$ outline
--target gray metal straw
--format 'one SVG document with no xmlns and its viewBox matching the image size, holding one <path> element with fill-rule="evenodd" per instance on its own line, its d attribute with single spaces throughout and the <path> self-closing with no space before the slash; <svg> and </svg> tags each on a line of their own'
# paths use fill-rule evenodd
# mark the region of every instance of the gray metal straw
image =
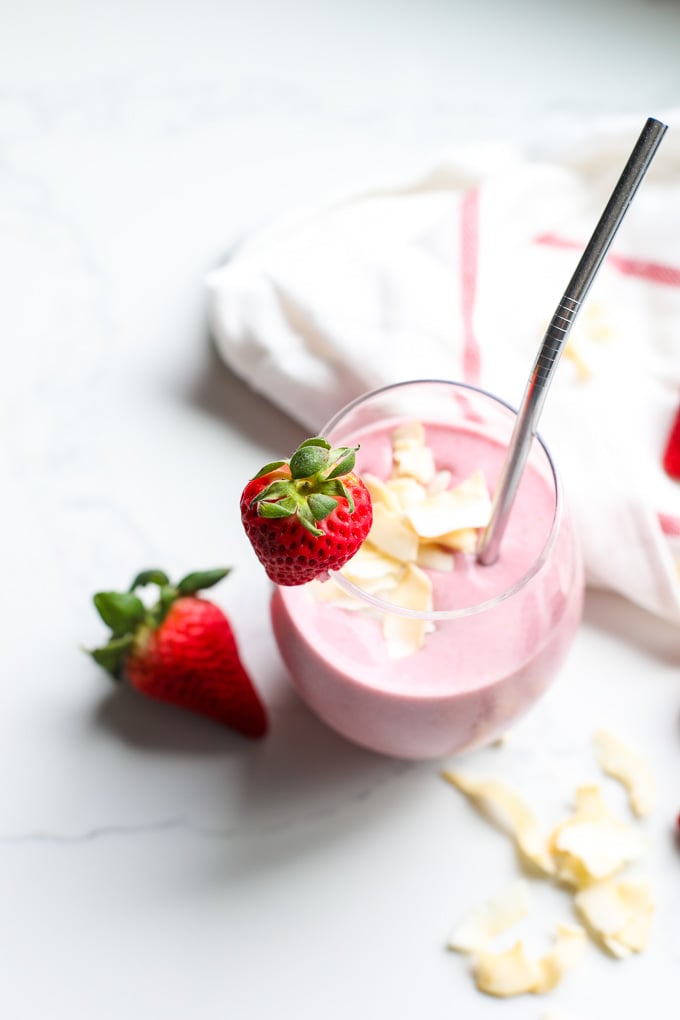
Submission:
<svg viewBox="0 0 680 1020">
<path fill-rule="evenodd" d="M 570 329 L 633 198 L 650 165 L 668 125 L 649 117 L 641 133 L 561 300 L 546 330 L 518 412 L 507 455 L 495 493 L 490 521 L 482 535 L 477 550 L 477 559 L 481 564 L 490 565 L 498 558 L 500 547 L 550 384 Z"/>
</svg>

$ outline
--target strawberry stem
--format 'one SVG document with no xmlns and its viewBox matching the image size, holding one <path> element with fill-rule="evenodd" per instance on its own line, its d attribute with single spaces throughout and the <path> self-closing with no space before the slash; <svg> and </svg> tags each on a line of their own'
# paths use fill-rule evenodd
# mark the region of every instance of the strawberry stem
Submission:
<svg viewBox="0 0 680 1020">
<path fill-rule="evenodd" d="M 143 619 L 146 613 L 146 608 L 138 597 L 130 593 L 101 592 L 94 595 L 94 605 L 102 619 L 111 629 L 114 637 L 123 635 L 134 629 Z"/>
<path fill-rule="evenodd" d="M 132 634 L 112 639 L 106 646 L 92 650 L 90 653 L 95 662 L 104 668 L 116 680 L 121 680 L 125 658 L 133 646 L 134 640 Z"/>
<path fill-rule="evenodd" d="M 179 593 L 183 595 L 194 594 L 199 591 L 213 587 L 223 579 L 230 573 L 230 568 L 216 568 L 216 569 L 192 572 L 184 577 L 177 586 Z"/>
<path fill-rule="evenodd" d="M 347 501 L 349 513 L 354 512 L 354 501 L 341 479 L 353 470 L 358 446 L 334 448 L 324 437 L 313 437 L 301 443 L 288 461 L 279 461 L 265 467 L 254 478 L 262 477 L 272 470 L 288 465 L 289 477 L 277 477 L 251 500 L 251 506 L 257 505 L 258 516 L 273 519 L 297 516 L 301 524 L 312 534 L 318 537 L 324 533 L 315 523 L 328 517 L 338 505 L 339 499 L 343 498 Z"/>
<path fill-rule="evenodd" d="M 171 584 L 165 572 L 157 569 L 148 569 L 137 574 L 128 592 L 99 592 L 94 595 L 93 602 L 102 620 L 111 629 L 111 637 L 107 644 L 89 652 L 92 658 L 116 679 L 120 679 L 127 656 L 143 630 L 156 629 L 165 619 L 173 603 L 180 597 L 193 597 L 200 591 L 214 586 L 230 572 L 228 567 L 189 573 L 175 586 Z M 154 583 L 159 589 L 158 601 L 149 609 L 134 592 L 136 588 L 146 586 Z"/>
<path fill-rule="evenodd" d="M 160 586 L 170 583 L 167 576 L 163 571 L 156 569 L 149 569 L 139 573 L 133 581 L 128 592 L 134 592 L 139 587 L 143 587 L 152 584 Z"/>
</svg>

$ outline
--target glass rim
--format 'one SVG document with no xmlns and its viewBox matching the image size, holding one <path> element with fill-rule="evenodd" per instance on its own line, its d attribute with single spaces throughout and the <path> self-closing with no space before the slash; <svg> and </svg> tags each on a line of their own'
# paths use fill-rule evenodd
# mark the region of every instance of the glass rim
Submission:
<svg viewBox="0 0 680 1020">
<path fill-rule="evenodd" d="M 543 547 L 528 570 L 510 586 L 491 598 L 471 605 L 451 609 L 415 610 L 398 606 L 364 590 L 350 581 L 339 571 L 330 571 L 330 577 L 345 593 L 370 606 L 381 613 L 434 622 L 462 618 L 487 612 L 522 591 L 544 566 L 556 541 L 562 518 L 563 508 L 562 484 L 552 456 L 539 432 L 534 435 L 546 457 L 554 483 L 555 507 L 549 533 Z M 438 378 L 423 378 L 403 381 L 384 385 L 365 392 L 348 403 L 334 414 L 319 434 L 326 436 L 354 409 L 381 395 L 408 388 L 431 385 L 462 390 L 477 394 L 504 408 L 516 418 L 518 411 L 512 404 L 482 388 L 468 383 Z"/>
</svg>

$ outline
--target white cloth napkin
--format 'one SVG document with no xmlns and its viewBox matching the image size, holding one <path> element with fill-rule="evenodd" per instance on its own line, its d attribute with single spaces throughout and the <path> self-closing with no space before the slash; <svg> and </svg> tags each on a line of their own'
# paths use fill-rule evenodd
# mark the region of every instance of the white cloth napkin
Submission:
<svg viewBox="0 0 680 1020">
<path fill-rule="evenodd" d="M 535 145 L 484 144 L 451 150 L 421 172 L 295 215 L 254 236 L 208 279 L 210 323 L 219 351 L 234 371 L 314 434 L 337 409 L 369 388 L 411 378 L 450 378 L 478 384 L 517 406 L 544 330 L 644 123 L 641 119 L 596 124 Z M 558 464 L 583 545 L 589 584 L 617 591 L 653 613 L 680 622 L 680 485 L 665 477 L 660 463 L 680 395 L 680 129 L 680 115 L 664 117 L 671 125 L 575 325 L 548 398 L 540 429 Z"/>
</svg>

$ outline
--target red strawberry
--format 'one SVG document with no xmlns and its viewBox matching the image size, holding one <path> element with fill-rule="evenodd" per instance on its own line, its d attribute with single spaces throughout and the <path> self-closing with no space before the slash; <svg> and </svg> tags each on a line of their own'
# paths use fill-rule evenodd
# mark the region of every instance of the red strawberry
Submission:
<svg viewBox="0 0 680 1020">
<path fill-rule="evenodd" d="M 240 504 L 243 526 L 256 553 L 273 583 L 287 586 L 303 584 L 313 579 L 326 577 L 329 570 L 337 570 L 355 554 L 369 532 L 372 522 L 372 507 L 369 493 L 362 481 L 353 471 L 357 447 L 333 449 L 325 439 L 316 437 L 302 443 L 289 460 L 267 464 L 244 488 Z"/>
<path fill-rule="evenodd" d="M 663 460 L 663 466 L 667 474 L 674 480 L 680 480 L 680 408 L 678 408 L 674 422 L 668 438 Z"/>
<path fill-rule="evenodd" d="M 131 685 L 143 694 L 207 716 L 249 737 L 262 737 L 268 730 L 266 710 L 240 660 L 233 631 L 225 614 L 214 604 L 197 596 L 197 591 L 214 586 L 229 572 L 225 568 L 189 574 L 175 587 L 161 570 L 148 570 L 137 575 L 128 593 L 100 592 L 94 596 L 94 604 L 103 620 L 113 631 L 108 645 L 91 651 L 92 657 L 118 680 L 125 676 Z M 152 608 L 147 608 L 135 593 L 136 589 L 151 583 L 159 585 L 159 599 Z"/>
</svg>

